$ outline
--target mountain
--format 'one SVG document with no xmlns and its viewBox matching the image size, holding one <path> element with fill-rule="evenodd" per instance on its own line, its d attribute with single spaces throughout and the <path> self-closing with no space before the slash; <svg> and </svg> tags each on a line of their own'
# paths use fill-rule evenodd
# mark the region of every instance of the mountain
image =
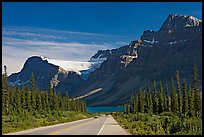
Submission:
<svg viewBox="0 0 204 137">
<path fill-rule="evenodd" d="M 20 72 L 12 74 L 9 77 L 9 84 L 14 85 L 22 86 L 22 84 L 26 85 L 30 85 L 30 80 L 32 72 L 34 73 L 35 79 L 36 82 L 40 90 L 44 90 L 48 89 L 50 83 L 54 88 L 55 86 L 57 90 L 63 91 L 63 94 L 68 91 L 71 96 L 71 92 L 72 92 L 78 87 L 82 85 L 89 75 L 92 72 L 96 69 L 100 67 L 101 64 L 106 58 L 89 60 L 88 62 L 66 61 L 62 60 L 51 59 L 47 57 L 39 56 L 32 56 L 27 59 L 24 65 L 22 70 Z"/>
<path fill-rule="evenodd" d="M 181 80 L 185 79 L 187 82 L 191 82 L 192 70 L 193 64 L 196 64 L 198 69 L 199 79 L 201 79 L 202 71 L 202 22 L 194 17 L 181 15 L 171 14 L 166 19 L 158 31 L 147 30 L 143 32 L 143 34 L 138 40 L 134 40 L 128 45 L 115 49 L 100 50 L 87 62 L 60 61 L 43 57 L 32 57 L 27 60 L 22 70 L 18 73 L 12 74 L 9 78 L 10 84 L 16 84 L 20 85 L 20 81 L 28 83 L 32 72 L 35 74 L 37 82 L 41 89 L 45 90 L 48 84 L 50 83 L 63 93 L 68 92 L 71 97 L 82 98 L 86 100 L 88 106 L 113 106 L 122 104 L 127 101 L 134 92 L 144 88 L 148 82 L 152 85 L 153 80 L 157 81 L 161 80 L 165 83 L 170 83 L 171 77 L 175 77 L 176 70 L 180 71 Z M 202 87 L 201 80 L 199 82 L 200 89 Z"/>
<path fill-rule="evenodd" d="M 101 88 L 101 90 L 94 94 L 85 98 L 89 106 L 93 106 L 116 105 L 121 104 L 128 100 L 130 96 L 133 92 L 145 87 L 149 81 L 151 86 L 152 86 L 153 79 L 157 81 L 161 80 L 165 83 L 170 81 L 173 76 L 175 79 L 175 73 L 177 69 L 180 71 L 181 79 L 185 78 L 186 82 L 191 82 L 192 70 L 193 64 L 195 63 L 198 69 L 199 79 L 201 79 L 202 71 L 202 22 L 191 16 L 184 16 L 172 14 L 173 15 L 169 15 L 158 31 L 146 30 L 143 34 L 140 39 L 133 41 L 128 45 L 122 47 L 118 49 L 100 51 L 93 56 L 93 58 L 99 56 L 108 58 L 106 59 L 108 60 L 104 62 L 99 69 L 90 74 L 89 78 L 86 82 L 76 93 L 80 93 L 85 94 L 95 89 Z M 202 88 L 201 81 L 199 82 L 201 88 Z"/>
</svg>

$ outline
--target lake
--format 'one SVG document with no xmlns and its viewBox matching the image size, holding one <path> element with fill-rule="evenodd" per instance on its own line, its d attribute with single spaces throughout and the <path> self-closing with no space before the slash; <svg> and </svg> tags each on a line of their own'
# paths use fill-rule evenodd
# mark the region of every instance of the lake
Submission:
<svg viewBox="0 0 204 137">
<path fill-rule="evenodd" d="M 114 107 L 87 107 L 87 112 L 97 113 L 98 112 L 117 112 L 124 111 L 124 106 L 118 106 Z"/>
</svg>

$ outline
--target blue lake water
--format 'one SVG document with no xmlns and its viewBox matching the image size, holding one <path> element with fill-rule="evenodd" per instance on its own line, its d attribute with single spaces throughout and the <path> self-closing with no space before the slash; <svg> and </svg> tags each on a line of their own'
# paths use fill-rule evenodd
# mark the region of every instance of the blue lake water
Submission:
<svg viewBox="0 0 204 137">
<path fill-rule="evenodd" d="M 87 107 L 87 112 L 97 113 L 100 112 L 117 112 L 124 111 L 124 106 L 119 106 L 115 107 Z"/>
</svg>

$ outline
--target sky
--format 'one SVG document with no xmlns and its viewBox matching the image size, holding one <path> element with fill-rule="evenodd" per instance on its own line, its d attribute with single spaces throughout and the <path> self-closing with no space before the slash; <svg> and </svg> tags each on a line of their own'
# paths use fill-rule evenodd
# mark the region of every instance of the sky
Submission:
<svg viewBox="0 0 204 137">
<path fill-rule="evenodd" d="M 191 15 L 201 20 L 202 20 L 202 2 L 58 2 L 3 2 L 2 5 L 2 70 L 4 65 L 7 65 L 7 71 L 9 75 L 15 72 L 19 72 L 22 68 L 27 58 L 34 55 L 40 55 L 55 59 L 81 61 L 87 61 L 99 50 L 117 48 L 129 44 L 131 40 L 138 40 L 145 30 L 158 30 L 169 14 Z"/>
</svg>

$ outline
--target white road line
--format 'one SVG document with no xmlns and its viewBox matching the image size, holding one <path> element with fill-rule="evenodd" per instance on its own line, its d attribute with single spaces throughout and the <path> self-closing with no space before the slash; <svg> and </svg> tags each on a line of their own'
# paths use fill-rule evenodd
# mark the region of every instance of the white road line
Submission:
<svg viewBox="0 0 204 137">
<path fill-rule="evenodd" d="M 96 134 L 99 135 L 106 123 L 108 119 L 109 118 L 107 118 L 99 132 Z"/>
</svg>

